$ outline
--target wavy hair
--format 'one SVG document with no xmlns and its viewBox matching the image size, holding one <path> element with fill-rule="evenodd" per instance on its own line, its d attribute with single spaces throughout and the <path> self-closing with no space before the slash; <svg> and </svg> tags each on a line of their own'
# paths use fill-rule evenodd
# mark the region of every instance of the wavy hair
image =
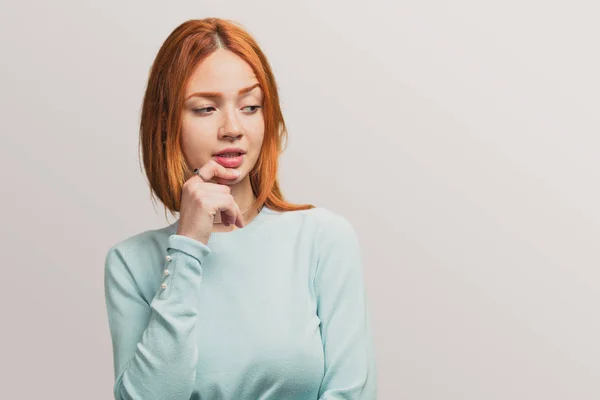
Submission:
<svg viewBox="0 0 600 400">
<path fill-rule="evenodd" d="M 175 28 L 162 45 L 151 67 L 141 110 L 139 146 L 152 200 L 158 197 L 165 207 L 165 218 L 167 209 L 174 215 L 179 212 L 183 185 L 191 176 L 190 168 L 184 158 L 180 139 L 185 91 L 190 77 L 197 65 L 218 49 L 225 49 L 236 54 L 252 67 L 264 95 L 263 113 L 265 130 L 262 147 L 257 161 L 249 176 L 253 192 L 256 197 L 255 203 L 260 208 L 264 204 L 275 211 L 291 211 L 315 208 L 313 204 L 291 204 L 284 199 L 279 186 L 277 177 L 279 156 L 284 150 L 283 139 L 287 140 L 287 131 L 281 109 L 276 81 L 266 57 L 254 39 L 235 21 L 213 18 L 188 20 Z"/>
</svg>

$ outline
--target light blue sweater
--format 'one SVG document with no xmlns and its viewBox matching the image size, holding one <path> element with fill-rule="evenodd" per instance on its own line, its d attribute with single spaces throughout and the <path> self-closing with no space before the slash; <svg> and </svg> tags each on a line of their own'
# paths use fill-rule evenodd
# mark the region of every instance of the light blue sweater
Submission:
<svg viewBox="0 0 600 400">
<path fill-rule="evenodd" d="M 176 233 L 178 222 L 160 229 L 144 231 L 113 245 L 105 256 L 105 297 L 113 351 L 115 382 L 114 399 L 165 400 L 213 399 L 259 400 L 377 399 L 376 363 L 363 277 L 360 244 L 353 226 L 346 218 L 323 207 L 291 212 L 279 212 L 264 206 L 250 223 L 231 232 L 213 232 L 207 245 Z"/>
</svg>

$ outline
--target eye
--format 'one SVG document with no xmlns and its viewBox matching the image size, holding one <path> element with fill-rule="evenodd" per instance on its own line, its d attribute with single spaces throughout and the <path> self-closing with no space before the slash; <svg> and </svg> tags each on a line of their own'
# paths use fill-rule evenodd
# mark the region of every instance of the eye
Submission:
<svg viewBox="0 0 600 400">
<path fill-rule="evenodd" d="M 255 109 L 254 111 L 250 112 L 252 114 L 258 111 L 259 107 L 260 108 L 262 107 L 258 105 L 250 105 L 252 106 L 243 107 L 245 108 L 249 108 L 254 107 Z"/>
<path fill-rule="evenodd" d="M 191 110 L 197 114 L 207 114 L 202 110 L 207 110 L 213 108 L 214 110 L 214 107 L 205 107 L 203 108 L 193 108 L 195 109 Z M 253 107 L 255 108 L 254 111 L 251 111 L 250 114 L 254 114 L 259 108 L 263 108 L 262 107 L 258 105 L 253 105 L 255 106 L 247 106 L 243 108 L 249 108 Z"/>
<path fill-rule="evenodd" d="M 193 109 L 192 111 L 199 114 L 205 114 L 201 111 L 204 110 L 210 109 L 215 107 L 204 107 L 206 108 Z"/>
<path fill-rule="evenodd" d="M 214 109 L 214 107 L 203 107 L 205 108 L 201 108 L 193 109 L 192 111 L 198 114 L 206 114 L 206 113 L 202 111 L 205 110 Z M 254 110 L 250 112 L 250 114 L 254 114 L 259 108 L 263 108 L 261 106 L 257 105 L 250 105 L 252 106 L 247 106 L 243 108 L 255 108 Z"/>
</svg>

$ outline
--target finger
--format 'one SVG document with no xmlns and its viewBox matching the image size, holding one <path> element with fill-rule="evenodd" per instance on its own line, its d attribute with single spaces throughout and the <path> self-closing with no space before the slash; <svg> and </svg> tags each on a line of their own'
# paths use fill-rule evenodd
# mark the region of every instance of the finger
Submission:
<svg viewBox="0 0 600 400">
<path fill-rule="evenodd" d="M 235 218 L 231 217 L 231 214 L 222 213 L 221 216 L 221 221 L 227 226 L 234 224 L 240 228 L 243 228 L 245 225 L 244 217 L 242 212 L 238 204 L 234 201 L 235 206 L 236 216 Z"/>
<path fill-rule="evenodd" d="M 227 226 L 237 220 L 241 214 L 239 207 L 235 201 L 232 201 L 232 198 L 230 194 L 220 194 L 216 196 L 219 205 L 218 209 L 221 215 L 221 222 Z"/>
<path fill-rule="evenodd" d="M 235 225 L 239 227 L 240 228 L 242 228 L 246 226 L 246 224 L 244 220 L 244 216 L 243 216 L 240 211 L 240 217 L 235 221 Z"/>
<path fill-rule="evenodd" d="M 206 177 L 210 174 L 208 174 L 206 169 L 200 168 L 194 168 L 192 176 L 185 183 L 189 182 L 194 185 L 198 183 L 215 183 L 211 177 Z"/>
<path fill-rule="evenodd" d="M 232 224 L 234 224 L 240 228 L 243 228 L 245 225 L 244 216 L 238 205 L 237 212 L 238 210 L 237 218 L 234 220 L 232 220 Z"/>
<path fill-rule="evenodd" d="M 209 160 L 200 170 L 202 176 L 206 176 L 208 179 L 212 179 L 219 180 L 216 178 L 221 178 L 225 180 L 233 180 L 238 178 L 240 174 L 239 171 L 233 168 L 227 168 L 213 160 Z M 203 170 L 205 166 L 207 170 L 207 175 L 204 175 Z"/>
</svg>

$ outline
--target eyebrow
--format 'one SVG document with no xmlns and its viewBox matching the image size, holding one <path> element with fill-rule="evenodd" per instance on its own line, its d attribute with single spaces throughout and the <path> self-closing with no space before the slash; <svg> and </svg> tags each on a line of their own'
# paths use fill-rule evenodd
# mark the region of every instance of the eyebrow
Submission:
<svg viewBox="0 0 600 400">
<path fill-rule="evenodd" d="M 195 96 L 209 98 L 219 98 L 223 97 L 223 93 L 219 92 L 195 92 L 188 96 L 186 99 L 187 100 L 190 98 Z M 246 93 L 254 89 L 255 88 L 261 86 L 257 83 L 253 85 L 248 87 L 243 88 L 238 91 L 238 95 L 241 95 Z"/>
</svg>

